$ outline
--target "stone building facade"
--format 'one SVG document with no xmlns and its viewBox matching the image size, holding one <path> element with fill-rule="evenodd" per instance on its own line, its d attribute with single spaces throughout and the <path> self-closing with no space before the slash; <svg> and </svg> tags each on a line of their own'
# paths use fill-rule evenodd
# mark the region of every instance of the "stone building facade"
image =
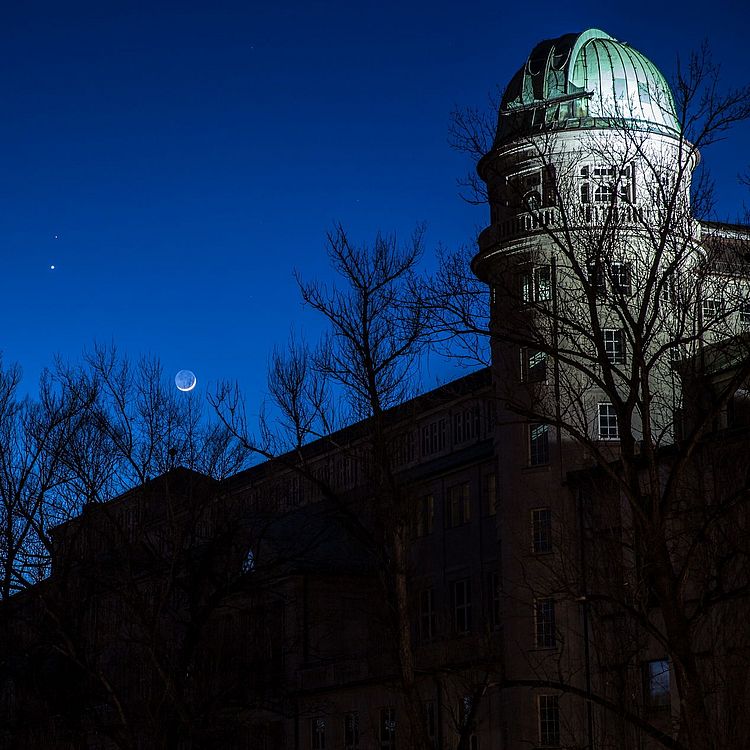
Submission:
<svg viewBox="0 0 750 750">
<path fill-rule="evenodd" d="M 744 419 L 731 405 L 744 402 L 748 355 L 744 340 L 750 292 L 746 229 L 702 223 L 691 212 L 692 174 L 700 158 L 699 144 L 690 142 L 666 79 L 641 53 L 596 28 L 539 43 L 504 91 L 494 145 L 477 165 L 489 196 L 490 224 L 480 235 L 473 270 L 490 287 L 493 367 L 499 405 L 495 444 L 500 463 L 498 532 L 502 541 L 504 667 L 508 746 L 639 747 L 684 733 L 688 747 L 728 746 L 735 737 L 728 721 L 727 740 L 710 737 L 706 726 L 718 727 L 728 683 L 712 676 L 695 654 L 712 652 L 710 630 L 740 648 L 745 639 L 727 619 L 721 629 L 693 599 L 705 595 L 690 557 L 700 548 L 708 560 L 718 549 L 737 560 L 745 556 L 734 545 L 702 537 L 718 516 L 705 509 L 728 491 L 705 487 L 687 466 L 709 453 L 700 440 L 719 426 L 739 428 Z M 706 690 L 690 710 L 676 702 L 698 683 Z M 739 592 L 746 581 L 732 573 L 730 588 Z M 744 511 L 722 509 L 744 527 Z M 666 647 L 679 641 L 691 645 L 678 654 Z M 746 675 L 734 686 L 746 695 Z M 718 361 L 729 364 L 720 382 Z"/>
</svg>

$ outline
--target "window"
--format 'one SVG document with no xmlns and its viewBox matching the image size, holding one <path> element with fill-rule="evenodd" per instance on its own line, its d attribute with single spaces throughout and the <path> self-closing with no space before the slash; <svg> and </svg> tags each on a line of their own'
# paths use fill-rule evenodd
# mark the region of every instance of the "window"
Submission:
<svg viewBox="0 0 750 750">
<path fill-rule="evenodd" d="M 746 325 L 750 324 L 750 302 L 744 302 L 740 305 L 739 314 L 739 319 L 742 324 Z"/>
<path fill-rule="evenodd" d="M 415 535 L 417 537 L 422 537 L 432 533 L 434 529 L 434 496 L 431 494 L 420 497 L 417 501 Z"/>
<path fill-rule="evenodd" d="M 606 292 L 606 286 L 603 266 L 601 262 L 589 262 L 586 267 L 587 273 L 587 280 L 597 296 L 604 296 Z"/>
<path fill-rule="evenodd" d="M 255 568 L 256 564 L 254 551 L 251 547 L 247 552 L 243 561 L 242 566 L 242 573 L 249 573 L 256 569 Z"/>
<path fill-rule="evenodd" d="M 525 209 L 529 211 L 538 210 L 541 206 L 542 201 L 541 192 L 541 176 L 538 172 L 526 176 L 523 180 L 523 186 L 525 190 L 523 197 L 523 204 Z"/>
<path fill-rule="evenodd" d="M 520 210 L 527 211 L 537 210 L 542 204 L 542 176 L 540 171 L 535 171 L 524 174 L 517 174 L 507 177 L 507 193 L 510 205 Z"/>
<path fill-rule="evenodd" d="M 596 186 L 594 192 L 594 198 L 595 202 L 602 202 L 611 203 L 614 198 L 614 185 L 611 183 L 601 183 Z"/>
<path fill-rule="evenodd" d="M 626 165 L 620 172 L 620 177 L 618 187 L 618 197 L 621 202 L 632 203 L 636 203 L 635 171 L 633 165 Z"/>
<path fill-rule="evenodd" d="M 284 480 L 284 485 L 281 491 L 285 497 L 290 507 L 295 507 L 304 501 L 304 486 L 299 476 L 293 476 Z M 352 470 L 356 467 L 352 466 Z"/>
<path fill-rule="evenodd" d="M 662 708 L 670 705 L 671 701 L 671 695 L 669 661 L 664 659 L 646 662 L 643 666 L 644 692 L 645 703 L 648 707 L 655 708 Z"/>
<path fill-rule="evenodd" d="M 325 463 L 319 463 L 314 467 L 313 472 L 316 479 L 326 483 L 330 482 L 330 466 L 327 459 Z M 279 484 L 275 489 L 283 495 L 286 495 L 286 487 Z"/>
<path fill-rule="evenodd" d="M 580 197 L 583 204 L 591 203 L 592 196 L 595 203 L 613 203 L 618 200 L 627 203 L 633 203 L 635 199 L 633 172 L 632 165 L 626 165 L 622 168 L 599 165 L 592 167 L 585 165 L 580 168 Z M 625 79 L 615 79 L 616 85 Z"/>
<path fill-rule="evenodd" d="M 625 364 L 625 357 L 624 334 L 623 329 L 603 329 L 604 346 L 607 357 L 609 361 L 615 364 Z"/>
<path fill-rule="evenodd" d="M 432 640 L 436 633 L 436 616 L 434 604 L 434 588 L 429 588 L 421 591 L 419 597 L 419 629 L 420 639 L 424 641 Z"/>
<path fill-rule="evenodd" d="M 529 426 L 529 462 L 531 466 L 542 465 L 549 463 L 549 426 L 545 424 L 533 424 Z"/>
<path fill-rule="evenodd" d="M 476 439 L 479 433 L 480 415 L 479 405 L 477 404 L 454 413 L 453 418 L 453 440 L 457 443 L 465 442 L 469 440 Z"/>
<path fill-rule="evenodd" d="M 492 571 L 487 574 L 487 596 L 486 600 L 487 606 L 487 617 L 490 628 L 496 631 L 500 626 L 500 581 L 498 571 Z"/>
<path fill-rule="evenodd" d="M 311 721 L 311 750 L 325 750 L 326 746 L 326 722 L 324 718 L 313 718 Z"/>
<path fill-rule="evenodd" d="M 438 452 L 444 449 L 446 444 L 446 419 L 442 418 L 422 427 L 422 455 L 425 456 Z"/>
<path fill-rule="evenodd" d="M 593 168 L 592 172 L 594 176 L 599 178 L 616 177 L 616 169 L 612 167 L 598 165 Z"/>
<path fill-rule="evenodd" d="M 393 437 L 392 450 L 393 460 L 394 466 L 400 467 L 412 462 L 415 460 L 415 441 L 413 431 L 400 434 Z"/>
<path fill-rule="evenodd" d="M 470 579 L 462 579 L 453 582 L 451 585 L 451 601 L 453 616 L 453 622 L 454 632 L 459 633 L 468 633 L 471 629 L 471 583 Z"/>
<path fill-rule="evenodd" d="M 550 300 L 552 296 L 551 269 L 550 265 L 542 265 L 530 270 L 521 272 L 520 276 L 521 298 L 524 303 L 538 302 Z"/>
<path fill-rule="evenodd" d="M 484 480 L 485 504 L 486 511 L 488 515 L 495 515 L 497 511 L 497 478 L 495 473 L 485 475 Z"/>
<path fill-rule="evenodd" d="M 521 347 L 522 380 L 528 382 L 536 382 L 546 380 L 547 374 L 546 361 L 547 363 L 547 353 L 525 347 Z"/>
<path fill-rule="evenodd" d="M 598 403 L 598 440 L 619 440 L 619 429 L 616 412 L 614 406 L 610 403 Z"/>
<path fill-rule="evenodd" d="M 580 170 L 580 176 L 581 180 L 580 189 L 580 194 L 581 202 L 585 204 L 589 204 L 591 199 L 589 179 L 590 175 L 590 171 L 588 166 L 583 166 Z"/>
<path fill-rule="evenodd" d="M 702 310 L 704 321 L 714 320 L 719 317 L 723 310 L 723 304 L 721 299 L 715 298 L 708 298 L 703 300 L 702 305 Z"/>
<path fill-rule="evenodd" d="M 545 265 L 537 268 L 534 271 L 535 294 L 536 301 L 543 301 L 551 299 L 551 270 L 549 265 Z"/>
<path fill-rule="evenodd" d="M 594 201 L 612 203 L 616 198 L 623 202 L 632 202 L 632 171 L 629 165 L 623 168 L 596 166 L 593 170 L 595 188 L 594 193 Z"/>
<path fill-rule="evenodd" d="M 469 483 L 465 482 L 448 488 L 446 507 L 446 527 L 450 528 L 462 525 L 469 522 L 471 517 L 470 508 Z"/>
<path fill-rule="evenodd" d="M 532 550 L 534 554 L 542 554 L 552 552 L 552 521 L 550 508 L 539 508 L 531 511 L 532 541 Z"/>
<path fill-rule="evenodd" d="M 613 291 L 619 294 L 628 295 L 631 293 L 631 281 L 630 264 L 622 262 L 612 262 L 609 267 Z"/>
<path fill-rule="evenodd" d="M 380 710 L 380 746 L 381 750 L 395 750 L 396 746 L 396 713 L 395 708 L 387 707 Z"/>
<path fill-rule="evenodd" d="M 556 644 L 555 609 L 554 599 L 548 597 L 534 600 L 535 626 L 535 644 L 537 648 L 554 648 Z"/>
<path fill-rule="evenodd" d="M 631 279 L 631 269 L 629 263 L 619 262 L 606 263 L 602 260 L 598 259 L 587 263 L 586 268 L 588 283 L 592 286 L 596 296 L 604 296 L 607 291 L 607 276 L 609 279 L 612 292 L 623 295 L 630 295 L 632 290 Z"/>
<path fill-rule="evenodd" d="M 463 730 L 468 726 L 471 720 L 473 705 L 473 699 L 471 695 L 465 695 L 459 700 L 458 711 L 459 727 Z"/>
<path fill-rule="evenodd" d="M 520 280 L 521 298 L 524 303 L 530 303 L 534 300 L 533 289 L 533 277 L 531 271 L 525 271 L 520 274 Z"/>
<path fill-rule="evenodd" d="M 356 478 L 355 465 L 353 457 L 343 455 L 335 457 L 333 461 L 332 482 L 334 487 L 345 489 L 351 488 L 355 483 Z"/>
<path fill-rule="evenodd" d="M 538 702 L 539 726 L 539 739 L 540 745 L 547 747 L 558 747 L 560 742 L 559 699 L 557 695 L 538 695 Z"/>
<path fill-rule="evenodd" d="M 359 750 L 359 713 L 355 711 L 354 712 L 350 712 L 345 715 L 344 724 L 345 750 Z"/>
</svg>

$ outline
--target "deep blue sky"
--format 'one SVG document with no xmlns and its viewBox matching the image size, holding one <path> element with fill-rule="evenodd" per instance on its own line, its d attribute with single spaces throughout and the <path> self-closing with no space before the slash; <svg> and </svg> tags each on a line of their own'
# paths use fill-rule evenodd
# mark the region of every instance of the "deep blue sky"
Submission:
<svg viewBox="0 0 750 750">
<path fill-rule="evenodd" d="M 378 227 L 406 239 L 417 222 L 427 222 L 427 248 L 470 242 L 486 213 L 461 202 L 455 182 L 466 166 L 447 144 L 449 113 L 455 105 L 483 104 L 494 85 L 506 83 L 538 40 L 596 26 L 641 50 L 669 76 L 677 59 L 708 38 L 730 84 L 749 80 L 746 3 L 604 2 L 469 3 L 247 2 L 29 2 L 5 4 L 1 31 L 0 214 L 1 225 L 0 351 L 23 366 L 29 390 L 56 352 L 73 361 L 95 340 L 114 342 L 129 355 L 152 354 L 160 357 L 168 373 L 193 368 L 202 384 L 222 378 L 239 380 L 252 404 L 263 396 L 267 358 L 274 344 L 285 342 L 291 324 L 313 337 L 317 327 L 300 306 L 293 275 L 326 278 L 324 235 L 339 220 L 356 240 L 369 240 Z M 745 197 L 734 177 L 750 163 L 750 130 L 746 126 L 706 156 L 718 183 L 721 214 L 735 217 Z M 435 364 L 424 380 L 431 386 L 443 371 Z"/>
</svg>

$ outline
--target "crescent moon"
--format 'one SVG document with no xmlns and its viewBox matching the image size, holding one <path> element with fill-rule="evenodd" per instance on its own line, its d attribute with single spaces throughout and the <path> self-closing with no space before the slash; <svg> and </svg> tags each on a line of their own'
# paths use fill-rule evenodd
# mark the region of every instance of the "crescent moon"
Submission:
<svg viewBox="0 0 750 750">
<path fill-rule="evenodd" d="M 197 379 L 194 373 L 189 370 L 180 370 L 175 377 L 175 384 L 178 389 L 183 392 L 188 392 L 194 389 L 197 383 Z"/>
</svg>

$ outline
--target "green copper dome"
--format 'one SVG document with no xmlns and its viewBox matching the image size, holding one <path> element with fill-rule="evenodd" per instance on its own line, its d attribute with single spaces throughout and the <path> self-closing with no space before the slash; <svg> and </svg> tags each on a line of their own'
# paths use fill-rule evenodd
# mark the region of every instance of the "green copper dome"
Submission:
<svg viewBox="0 0 750 750">
<path fill-rule="evenodd" d="M 660 71 L 642 54 L 598 29 L 590 29 L 582 33 L 565 35 L 556 39 L 543 41 L 535 47 L 525 64 L 510 81 L 502 99 L 495 146 L 548 129 L 606 128 L 627 126 L 675 135 L 680 129 L 670 88 Z"/>
</svg>

